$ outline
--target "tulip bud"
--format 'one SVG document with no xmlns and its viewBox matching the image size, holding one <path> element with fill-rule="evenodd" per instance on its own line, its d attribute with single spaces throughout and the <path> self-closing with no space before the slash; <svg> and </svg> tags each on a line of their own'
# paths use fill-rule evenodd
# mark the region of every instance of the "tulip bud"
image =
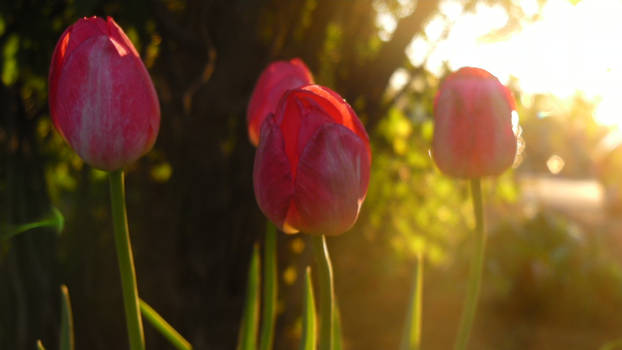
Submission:
<svg viewBox="0 0 622 350">
<path fill-rule="evenodd" d="M 253 176 L 256 199 L 263 213 L 287 234 L 301 231 L 314 234 L 336 235 L 345 232 L 355 223 L 367 191 L 371 161 L 371 153 L 367 133 L 353 110 L 339 95 L 327 88 L 316 85 L 307 85 L 300 88 L 288 91 L 280 101 L 275 115 L 270 115 L 263 124 L 260 142 L 256 153 Z"/>
<path fill-rule="evenodd" d="M 81 19 L 66 29 L 60 38 L 53 53 L 49 75 L 49 105 L 51 117 L 56 128 L 73 149 L 89 164 L 97 168 L 110 171 L 120 169 L 133 162 L 151 149 L 158 134 L 160 119 L 160 110 L 157 95 L 149 75 L 136 50 L 121 28 L 109 17 L 105 20 L 95 17 Z"/>
<path fill-rule="evenodd" d="M 449 175 L 462 178 L 474 178 L 500 174 L 512 165 L 516 154 L 517 140 L 512 127 L 512 112 L 515 108 L 515 103 L 510 91 L 498 81 L 498 79 L 483 69 L 466 67 L 451 74 L 443 81 L 435 99 L 434 106 L 435 127 L 432 148 L 432 155 L 439 169 Z"/>
<path fill-rule="evenodd" d="M 263 122 L 268 115 L 274 112 L 281 97 L 287 90 L 296 88 L 313 83 L 313 78 L 311 73 L 301 59 L 296 58 L 289 61 L 278 61 L 271 64 L 262 72 L 253 90 L 247 111 L 247 121 L 249 137 L 252 144 L 258 146 L 261 127 Z"/>
</svg>

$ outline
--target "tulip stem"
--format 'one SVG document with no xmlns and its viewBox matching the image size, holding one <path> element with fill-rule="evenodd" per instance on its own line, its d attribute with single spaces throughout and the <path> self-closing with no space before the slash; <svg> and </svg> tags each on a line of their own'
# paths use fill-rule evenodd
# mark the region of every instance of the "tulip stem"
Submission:
<svg viewBox="0 0 622 350">
<path fill-rule="evenodd" d="M 320 320 L 320 325 L 319 350 L 332 350 L 333 344 L 334 298 L 333 281 L 333 275 L 331 263 L 325 237 L 325 235 L 319 236 L 312 236 L 312 242 L 313 250 L 317 266 L 320 294 L 319 302 Z"/>
<path fill-rule="evenodd" d="M 276 248 L 276 229 L 274 225 L 271 221 L 267 220 L 265 243 L 264 244 L 263 268 L 264 272 L 263 279 L 263 291 L 262 320 L 259 350 L 272 350 L 273 344 L 275 320 L 277 296 L 277 281 L 276 277 L 277 273 Z"/>
<path fill-rule="evenodd" d="M 122 170 L 118 170 L 109 173 L 110 180 L 111 202 L 115 242 L 119 267 L 120 270 L 126 322 L 131 350 L 145 350 L 145 345 L 143 330 L 142 319 L 140 316 L 140 310 L 135 271 L 128 227 L 125 203 L 125 196 L 124 175 Z"/>
<path fill-rule="evenodd" d="M 475 249 L 471 258 L 470 267 L 468 288 L 463 311 L 461 317 L 458 334 L 454 348 L 456 350 L 462 350 L 466 349 L 475 316 L 483 271 L 483 265 L 485 252 L 486 238 L 484 227 L 483 209 L 481 187 L 481 182 L 479 178 L 471 179 L 471 191 L 476 222 L 475 233 L 476 242 Z"/>
</svg>

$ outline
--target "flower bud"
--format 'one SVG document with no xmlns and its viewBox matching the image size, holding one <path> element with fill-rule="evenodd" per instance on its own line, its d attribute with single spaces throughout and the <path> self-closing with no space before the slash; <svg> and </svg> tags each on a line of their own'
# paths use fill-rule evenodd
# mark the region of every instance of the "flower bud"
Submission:
<svg viewBox="0 0 622 350">
<path fill-rule="evenodd" d="M 255 195 L 259 206 L 266 216 L 285 232 L 292 233 L 299 231 L 314 234 L 336 235 L 345 232 L 355 223 L 367 191 L 371 161 L 371 154 L 368 135 L 352 108 L 337 94 L 329 89 L 318 85 L 308 85 L 287 92 L 281 100 L 274 116 L 270 115 L 263 124 L 260 141 L 256 154 L 253 173 Z"/>
<path fill-rule="evenodd" d="M 287 90 L 296 88 L 313 83 L 313 78 L 311 73 L 301 59 L 296 58 L 289 61 L 278 61 L 274 62 L 264 69 L 257 82 L 252 93 L 247 112 L 247 121 L 249 137 L 252 144 L 258 146 L 261 127 L 263 122 L 268 115 L 274 112 L 281 97 Z"/>
<path fill-rule="evenodd" d="M 136 50 L 121 28 L 109 16 L 106 20 L 96 17 L 81 19 L 66 29 L 60 38 L 53 53 L 49 74 L 49 105 L 51 117 L 56 128 L 64 138 L 85 162 L 96 168 L 110 171 L 120 169 L 133 162 L 151 149 L 157 136 L 160 122 L 160 109 L 157 95 L 149 75 Z"/>
<path fill-rule="evenodd" d="M 499 174 L 511 167 L 515 158 L 517 146 L 517 139 L 512 127 L 512 112 L 515 108 L 515 102 L 509 90 L 499 82 L 497 78 L 483 69 L 466 67 L 449 75 L 442 83 L 434 101 L 434 113 L 435 123 L 432 155 L 439 169 L 449 175 L 461 178 L 475 178 Z"/>
</svg>

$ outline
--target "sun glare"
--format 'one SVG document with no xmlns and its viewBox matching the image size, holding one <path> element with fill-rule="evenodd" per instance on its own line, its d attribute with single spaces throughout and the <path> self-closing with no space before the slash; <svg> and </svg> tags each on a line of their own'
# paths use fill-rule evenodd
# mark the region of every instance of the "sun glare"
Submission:
<svg viewBox="0 0 622 350">
<path fill-rule="evenodd" d="M 408 55 L 414 65 L 425 63 L 430 71 L 440 73 L 445 61 L 453 71 L 463 66 L 477 66 L 487 69 L 505 83 L 513 76 L 523 91 L 528 94 L 549 93 L 561 98 L 569 98 L 579 92 L 598 105 L 594 117 L 602 124 L 622 127 L 622 116 L 619 111 L 618 103 L 622 100 L 622 48 L 619 44 L 619 36 L 622 31 L 622 0 L 584 0 L 577 3 L 566 0 L 547 0 L 540 9 L 537 0 L 521 1 L 520 5 L 527 16 L 540 13 L 536 21 L 522 21 L 514 31 L 505 31 L 509 19 L 504 9 L 497 5 L 478 5 L 473 13 L 459 15 L 460 1 L 445 0 L 441 7 L 441 15 L 431 21 L 425 31 L 427 37 L 415 37 L 407 50 Z M 435 43 L 442 31 L 443 24 L 450 27 L 447 37 Z M 496 35 L 487 35 L 496 31 Z"/>
</svg>

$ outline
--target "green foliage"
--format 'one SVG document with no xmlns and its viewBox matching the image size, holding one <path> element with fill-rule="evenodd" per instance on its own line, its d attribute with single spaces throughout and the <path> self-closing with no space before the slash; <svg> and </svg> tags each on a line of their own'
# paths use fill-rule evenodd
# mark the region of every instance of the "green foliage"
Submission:
<svg viewBox="0 0 622 350">
<path fill-rule="evenodd" d="M 273 223 L 267 219 L 264 246 L 263 264 L 262 297 L 262 313 L 260 343 L 259 350 L 271 350 L 274 342 L 274 332 L 276 316 L 276 308 L 278 288 L 277 277 L 277 262 L 276 239 L 277 231 Z"/>
<path fill-rule="evenodd" d="M 74 331 L 73 318 L 71 304 L 68 289 L 66 285 L 61 285 L 61 324 L 60 337 L 59 350 L 74 350 Z"/>
<path fill-rule="evenodd" d="M 260 292 L 260 265 L 259 248 L 256 244 L 253 249 L 252 256 L 249 265 L 246 294 L 246 299 L 242 318 L 240 325 L 237 350 L 255 350 L 256 348 L 258 327 L 259 307 L 260 300 L 259 296 Z"/>
<path fill-rule="evenodd" d="M 542 213 L 523 223 L 508 222 L 490 235 L 487 263 L 488 270 L 487 287 L 492 294 L 498 312 L 510 315 L 517 313 L 523 317 L 532 318 L 553 317 L 560 322 L 570 321 L 580 325 L 587 325 L 612 319 L 611 310 L 622 308 L 622 268 L 614 256 L 610 255 L 607 248 L 608 243 L 602 237 L 586 234 L 575 224 L 557 215 Z M 622 319 L 616 316 L 619 323 Z"/>
<path fill-rule="evenodd" d="M 316 74 L 317 75 L 316 80 L 320 81 L 323 85 L 330 86 L 335 86 L 336 82 L 335 79 L 336 73 L 335 69 L 337 68 L 336 63 L 340 61 L 341 47 L 343 44 L 343 32 L 341 26 L 336 23 L 329 23 L 326 29 L 326 36 L 322 50 L 322 54 L 320 57 L 320 66 Z"/>
<path fill-rule="evenodd" d="M 64 227 L 64 218 L 62 214 L 58 209 L 53 207 L 50 213 L 42 219 L 38 221 L 23 224 L 15 225 L 0 224 L 0 240 L 6 240 L 14 236 L 36 228 L 52 228 L 56 233 L 60 234 Z"/>
<path fill-rule="evenodd" d="M 141 313 L 143 317 L 167 339 L 169 343 L 179 350 L 190 350 L 193 348 L 188 341 L 182 337 L 180 333 L 178 332 L 161 316 L 149 305 L 141 299 L 139 300 Z"/>
<path fill-rule="evenodd" d="M 364 211 L 368 225 L 364 228 L 368 235 L 386 237 L 398 255 L 405 257 L 415 257 L 419 251 L 424 250 L 427 257 L 433 264 L 445 263 L 448 258 L 448 249 L 458 240 L 462 239 L 467 223 L 464 218 L 470 218 L 470 207 L 466 199 L 466 189 L 463 182 L 444 176 L 437 171 L 429 154 L 432 132 L 431 120 L 427 118 L 418 118 L 415 114 L 410 117 L 394 107 L 378 126 L 378 139 L 372 144 L 374 157 L 369 190 Z"/>
<path fill-rule="evenodd" d="M 17 55 L 19 47 L 19 36 L 15 34 L 11 34 L 4 44 L 3 53 L 3 62 L 1 78 L 3 84 L 9 86 L 14 84 L 18 77 L 19 71 L 18 63 L 16 55 Z"/>
<path fill-rule="evenodd" d="M 304 296 L 303 301 L 302 324 L 302 335 L 299 350 L 316 350 L 316 316 L 314 296 L 311 275 L 311 270 L 308 266 L 305 272 Z"/>
<path fill-rule="evenodd" d="M 422 254 L 419 254 L 413 277 L 413 284 L 408 309 L 407 315 L 404 326 L 400 348 L 400 350 L 419 350 L 421 346 L 422 308 L 423 290 L 423 259 L 421 258 Z"/>
</svg>

